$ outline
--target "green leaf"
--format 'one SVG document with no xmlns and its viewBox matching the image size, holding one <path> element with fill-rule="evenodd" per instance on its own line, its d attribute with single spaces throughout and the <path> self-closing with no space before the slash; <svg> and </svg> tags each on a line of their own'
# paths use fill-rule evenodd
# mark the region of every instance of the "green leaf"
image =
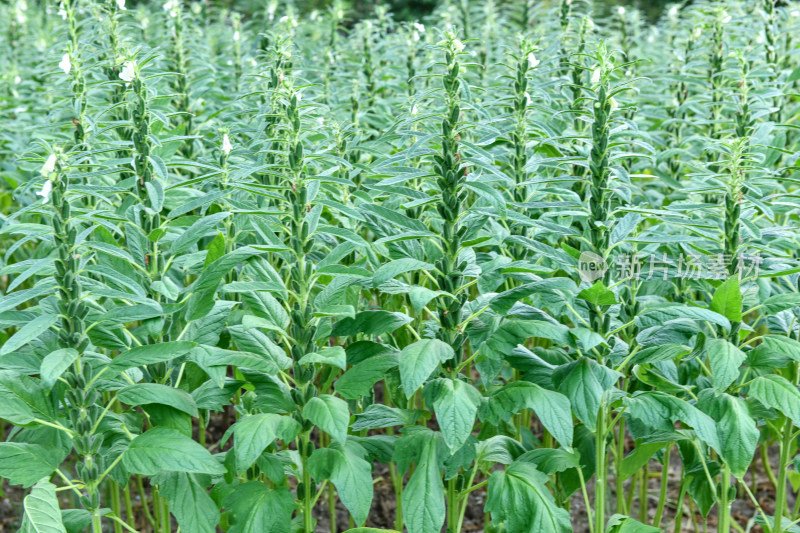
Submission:
<svg viewBox="0 0 800 533">
<path fill-rule="evenodd" d="M 741 322 L 742 318 L 742 307 L 743 299 L 739 283 L 738 277 L 732 277 L 724 282 L 715 290 L 710 307 L 711 310 L 725 317 L 732 322 Z"/>
<path fill-rule="evenodd" d="M 151 476 L 164 472 L 181 472 L 218 475 L 225 473 L 225 468 L 202 446 L 177 430 L 161 427 L 155 427 L 136 437 L 125 450 L 122 461 L 127 471 L 133 474 L 141 474 Z"/>
<path fill-rule="evenodd" d="M 72 365 L 79 355 L 77 351 L 71 348 L 66 348 L 54 351 L 48 354 L 42 361 L 40 368 L 40 376 L 43 384 L 47 387 L 52 387 L 64 371 Z"/>
<path fill-rule="evenodd" d="M 220 519 L 220 513 L 214 501 L 208 494 L 205 487 L 211 482 L 209 476 L 179 472 L 171 472 L 166 474 L 158 475 L 154 479 L 158 486 L 160 496 L 166 498 L 170 505 L 169 510 L 175 517 L 182 531 L 197 533 L 215 533 Z"/>
<path fill-rule="evenodd" d="M 198 417 L 198 411 L 194 400 L 190 394 L 180 389 L 156 383 L 139 383 L 122 389 L 117 392 L 117 397 L 120 402 L 133 406 L 152 404 L 156 404 L 167 405 L 179 410 L 193 417 Z"/>
<path fill-rule="evenodd" d="M 584 357 L 575 362 L 558 368 L 553 377 L 553 381 L 557 386 L 557 391 L 566 396 L 576 417 L 587 427 L 592 428 L 596 426 L 597 416 L 603 393 L 612 387 L 620 374 L 604 367 L 589 359 Z"/>
<path fill-rule="evenodd" d="M 466 383 L 448 378 L 441 378 L 431 382 L 426 388 L 426 402 L 432 406 L 442 434 L 451 454 L 456 453 L 464 444 L 472 432 L 478 407 L 481 397 L 477 389 Z"/>
<path fill-rule="evenodd" d="M 354 318 L 345 318 L 340 320 L 334 324 L 331 336 L 352 336 L 360 333 L 369 336 L 378 336 L 395 330 L 412 321 L 411 317 L 399 312 L 392 312 L 380 310 L 358 312 Z"/>
<path fill-rule="evenodd" d="M 171 254 L 179 254 L 187 250 L 219 224 L 221 221 L 230 216 L 230 212 L 220 212 L 203 216 L 196 221 L 188 228 L 176 239 L 172 242 L 170 250 Z"/>
<path fill-rule="evenodd" d="M 402 501 L 405 525 L 409 533 L 428 533 L 440 531 L 445 519 L 444 489 L 437 454 L 436 439 L 430 438 L 421 453 L 419 463 L 410 478 L 402 494 Z"/>
<path fill-rule="evenodd" d="M 0 357 L 15 351 L 38 337 L 53 325 L 58 319 L 57 315 L 40 315 L 24 325 L 13 335 L 5 341 L 0 349 Z"/>
<path fill-rule="evenodd" d="M 61 514 L 56 493 L 56 487 L 45 478 L 36 483 L 29 495 L 25 497 L 23 504 L 24 512 L 23 523 L 20 533 L 66 533 Z"/>
<path fill-rule="evenodd" d="M 578 295 L 578 297 L 583 299 L 590 304 L 598 306 L 608 306 L 617 304 L 616 298 L 613 292 L 605 287 L 605 285 L 599 279 L 591 288 L 582 290 Z"/>
<path fill-rule="evenodd" d="M 315 352 L 304 355 L 299 361 L 300 364 L 307 364 L 316 363 L 327 364 L 344 370 L 347 366 L 346 359 L 346 351 L 340 346 L 322 348 L 319 352 Z"/>
<path fill-rule="evenodd" d="M 346 440 L 349 423 L 350 414 L 347 402 L 341 399 L 328 394 L 323 394 L 308 401 L 303 408 L 303 417 L 330 435 L 335 441 L 342 442 Z"/>
<path fill-rule="evenodd" d="M 570 400 L 563 394 L 545 389 L 533 383 L 518 381 L 506 384 L 490 396 L 483 415 L 490 423 L 497 424 L 504 420 L 508 420 L 515 414 L 524 409 L 532 409 L 545 427 L 562 446 L 568 449 L 572 447 L 573 435 L 573 427 Z"/>
<path fill-rule="evenodd" d="M 366 520 L 370 510 L 373 497 L 372 464 L 365 459 L 366 451 L 360 446 L 353 442 L 348 442 L 344 447 L 335 442 L 330 448 L 316 449 L 309 459 L 308 466 L 313 478 L 318 482 L 328 479 L 333 483 L 337 490 L 339 498 L 351 514 L 356 524 L 363 524 Z"/>
<path fill-rule="evenodd" d="M 295 502 L 293 497 L 285 486 L 274 489 L 270 489 L 263 483 L 259 481 L 251 481 L 237 486 L 226 498 L 226 507 L 230 509 L 230 528 L 227 533 L 289 533 L 292 525 L 292 514 L 295 509 Z"/>
<path fill-rule="evenodd" d="M 399 365 L 400 377 L 406 397 L 410 398 L 428 378 L 438 365 L 454 357 L 454 352 L 451 346 L 437 339 L 423 339 L 404 347 L 399 356 Z"/>
<path fill-rule="evenodd" d="M 0 370 L 0 417 L 16 425 L 25 425 L 38 418 L 49 421 L 55 419 L 55 413 L 48 392 L 37 379 L 6 370 Z"/>
<path fill-rule="evenodd" d="M 345 398 L 354 400 L 366 395 L 370 392 L 375 384 L 385 376 L 388 371 L 398 366 L 398 356 L 392 353 L 376 355 L 360 362 L 348 370 L 338 379 L 334 383 L 334 388 L 337 393 Z"/>
<path fill-rule="evenodd" d="M 272 413 L 263 413 L 259 414 L 248 415 L 238 420 L 232 427 L 234 438 L 234 449 L 236 460 L 236 466 L 239 473 L 245 472 L 255 462 L 265 449 L 277 439 L 285 441 L 291 441 L 296 437 L 301 428 L 299 423 L 291 417 Z"/>
<path fill-rule="evenodd" d="M 776 410 L 793 421 L 795 426 L 800 427 L 800 392 L 796 386 L 783 377 L 776 375 L 766 375 L 755 378 L 750 384 L 748 390 L 748 395 L 766 406 Z"/>
<path fill-rule="evenodd" d="M 722 339 L 711 339 L 706 344 L 706 351 L 711 369 L 714 388 L 720 391 L 726 390 L 739 376 L 739 369 L 746 358 L 746 355 L 734 345 L 727 341 Z"/>
<path fill-rule="evenodd" d="M 556 505 L 553 497 L 546 485 L 549 478 L 528 462 L 515 462 L 502 471 L 496 471 L 489 477 L 486 511 L 491 513 L 494 522 L 505 522 L 507 531 L 518 533 L 540 533 L 544 532 L 567 533 L 572 531 L 569 513 Z"/>
<path fill-rule="evenodd" d="M 178 341 L 176 342 L 167 342 L 155 344 L 139 346 L 121 354 L 115 358 L 109 365 L 110 370 L 120 371 L 135 367 L 169 361 L 173 359 L 187 354 L 192 348 L 196 346 L 195 342 Z"/>
<path fill-rule="evenodd" d="M 27 488 L 43 478 L 49 477 L 64 460 L 68 453 L 65 449 L 55 446 L 50 446 L 21 442 L 2 442 L 0 446 L 0 477 L 7 478 L 12 485 L 22 485 Z"/>
<path fill-rule="evenodd" d="M 235 250 L 214 261 L 204 269 L 200 276 L 191 287 L 192 292 L 197 293 L 211 289 L 215 289 L 224 275 L 233 268 L 242 264 L 249 259 L 257 255 L 261 254 L 261 252 L 251 247 L 243 247 Z"/>
<path fill-rule="evenodd" d="M 743 400 L 724 393 L 713 398 L 708 389 L 699 396 L 700 404 L 717 422 L 717 429 L 719 441 L 721 447 L 719 451 L 721 459 L 729 466 L 733 475 L 741 480 L 753 459 L 760 433 Z"/>
<path fill-rule="evenodd" d="M 661 530 L 655 527 L 643 524 L 633 518 L 617 514 L 610 517 L 606 525 L 606 533 L 659 533 Z"/>
</svg>

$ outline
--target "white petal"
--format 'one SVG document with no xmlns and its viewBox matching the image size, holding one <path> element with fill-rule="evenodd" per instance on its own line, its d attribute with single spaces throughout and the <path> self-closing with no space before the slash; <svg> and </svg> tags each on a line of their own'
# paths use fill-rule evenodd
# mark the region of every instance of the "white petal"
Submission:
<svg viewBox="0 0 800 533">
<path fill-rule="evenodd" d="M 56 162 L 56 154 L 50 154 L 40 171 L 41 175 L 47 176 L 54 171 Z"/>
</svg>

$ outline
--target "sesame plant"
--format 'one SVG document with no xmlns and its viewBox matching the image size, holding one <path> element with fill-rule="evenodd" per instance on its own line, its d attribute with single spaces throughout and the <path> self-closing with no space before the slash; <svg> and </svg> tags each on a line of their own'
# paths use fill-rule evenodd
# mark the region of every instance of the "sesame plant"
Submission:
<svg viewBox="0 0 800 533">
<path fill-rule="evenodd" d="M 0 487 L 0 529 L 19 532 L 276 533 L 312 532 L 507 533 L 791 532 L 800 530 L 800 184 L 799 2 L 788 0 L 706 0 L 668 5 L 654 19 L 628 3 L 573 0 L 503 2 L 444 0 L 417 20 L 400 20 L 386 5 L 338 1 L 249 3 L 100 0 L 10 0 L 0 5 Z"/>
</svg>

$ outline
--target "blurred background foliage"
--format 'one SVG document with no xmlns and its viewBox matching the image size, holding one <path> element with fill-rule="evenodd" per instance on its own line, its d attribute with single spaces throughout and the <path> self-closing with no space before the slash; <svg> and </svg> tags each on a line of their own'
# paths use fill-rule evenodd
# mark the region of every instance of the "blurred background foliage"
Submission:
<svg viewBox="0 0 800 533">
<path fill-rule="evenodd" d="M 342 0 L 341 3 L 350 16 L 352 21 L 372 15 L 377 7 L 382 5 L 387 7 L 396 20 L 410 20 L 421 19 L 430 14 L 434 8 L 445 0 Z M 656 20 L 666 4 L 675 3 L 675 0 L 630 0 L 626 1 L 612 0 L 594 0 L 593 4 L 599 15 L 609 11 L 614 7 L 619 5 L 636 7 L 652 21 Z M 275 0 L 205 0 L 206 4 L 233 9 L 246 15 L 264 10 L 268 2 Z M 328 9 L 331 4 L 331 0 L 279 0 L 278 4 L 293 4 L 299 13 L 308 13 Z M 497 2 L 498 5 L 507 4 L 514 4 L 525 0 L 506 0 Z M 149 0 L 128 0 L 128 5 L 135 5 Z M 553 0 L 546 0 L 542 3 L 553 3 Z"/>
</svg>

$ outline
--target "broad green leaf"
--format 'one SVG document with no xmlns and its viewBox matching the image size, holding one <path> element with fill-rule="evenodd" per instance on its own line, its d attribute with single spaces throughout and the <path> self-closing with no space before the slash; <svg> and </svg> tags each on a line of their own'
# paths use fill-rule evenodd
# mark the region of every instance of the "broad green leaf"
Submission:
<svg viewBox="0 0 800 533">
<path fill-rule="evenodd" d="M 40 315 L 23 326 L 13 335 L 5 341 L 0 349 L 0 357 L 11 353 L 37 338 L 54 324 L 58 319 L 57 315 Z"/>
<path fill-rule="evenodd" d="M 296 506 L 294 498 L 289 492 L 287 487 L 282 487 L 271 489 L 259 481 L 252 481 L 237 486 L 226 498 L 226 506 L 230 511 L 230 528 L 227 533 L 289 533 L 292 523 L 291 518 Z"/>
<path fill-rule="evenodd" d="M 505 522 L 506 530 L 518 533 L 539 533 L 544 532 L 567 533 L 572 531 L 569 514 L 566 510 L 558 507 L 547 485 L 548 477 L 528 462 L 515 462 L 502 471 L 497 471 L 490 475 L 486 505 L 486 511 L 491 513 L 494 522 Z"/>
<path fill-rule="evenodd" d="M 742 307 L 743 299 L 739 284 L 738 277 L 732 277 L 724 282 L 715 290 L 710 307 L 711 310 L 724 316 L 729 320 L 733 322 L 740 322 L 742 319 Z"/>
<path fill-rule="evenodd" d="M 167 342 L 155 344 L 139 346 L 132 349 L 119 355 L 109 364 L 109 368 L 113 370 L 120 371 L 135 367 L 169 361 L 175 358 L 180 357 L 188 353 L 196 345 L 194 342 L 178 341 L 176 342 Z"/>
<path fill-rule="evenodd" d="M 610 517 L 606 525 L 606 533 L 659 533 L 661 530 L 655 527 L 643 524 L 633 518 L 617 514 Z"/>
<path fill-rule="evenodd" d="M 330 435 L 335 441 L 344 442 L 347 437 L 347 431 L 349 426 L 350 412 L 346 401 L 328 394 L 323 394 L 308 401 L 303 408 L 303 417 Z"/>
<path fill-rule="evenodd" d="M 45 386 L 50 387 L 55 383 L 64 371 L 72 365 L 79 355 L 77 351 L 71 348 L 66 348 L 53 351 L 45 357 L 42 361 L 40 369 L 40 375 L 42 382 Z"/>
<path fill-rule="evenodd" d="M 317 352 L 310 353 L 303 356 L 299 361 L 300 364 L 309 364 L 314 363 L 327 364 L 344 370 L 347 366 L 345 349 L 340 346 L 335 346 L 321 349 Z"/>
<path fill-rule="evenodd" d="M 122 461 L 127 471 L 133 474 L 141 474 L 151 476 L 164 472 L 179 472 L 220 475 L 225 472 L 224 467 L 202 446 L 177 430 L 160 427 L 155 427 L 136 437 L 125 450 Z"/>
<path fill-rule="evenodd" d="M 170 252 L 173 254 L 179 254 L 187 250 L 199 240 L 216 227 L 222 221 L 231 215 L 227 212 L 221 212 L 208 215 L 202 216 L 188 228 L 176 239 L 171 243 Z"/>
<path fill-rule="evenodd" d="M 335 323 L 331 335 L 334 336 L 350 336 L 360 334 L 376 337 L 395 330 L 412 321 L 411 317 L 399 312 L 392 312 L 381 310 L 374 310 L 372 311 L 363 311 L 356 314 L 354 318 L 344 318 Z"/>
<path fill-rule="evenodd" d="M 7 478 L 12 485 L 22 485 L 27 488 L 43 478 L 49 477 L 67 456 L 67 451 L 57 446 L 50 446 L 21 442 L 2 442 L 0 446 L 0 477 Z"/>
<path fill-rule="evenodd" d="M 172 472 L 158 476 L 153 480 L 158 484 L 160 496 L 166 498 L 169 503 L 169 509 L 177 521 L 182 531 L 190 531 L 198 533 L 215 533 L 220 519 L 220 513 L 214 501 L 207 493 L 206 486 L 210 484 L 210 476 L 178 472 Z"/>
<path fill-rule="evenodd" d="M 436 439 L 430 439 L 420 455 L 420 459 L 402 494 L 402 501 L 405 525 L 409 533 L 428 533 L 440 531 L 445 519 L 445 500 L 444 489 L 437 454 Z"/>
<path fill-rule="evenodd" d="M 37 419 L 49 421 L 55 419 L 55 413 L 48 392 L 42 385 L 39 380 L 7 370 L 0 370 L 0 417 L 16 425 L 25 425 Z"/>
<path fill-rule="evenodd" d="M 194 400 L 190 394 L 180 389 L 156 383 L 138 383 L 122 389 L 117 392 L 117 397 L 120 402 L 134 406 L 153 404 L 167 405 L 194 417 L 198 417 L 198 411 Z"/>
<path fill-rule="evenodd" d="M 545 427 L 562 446 L 568 449 L 572 447 L 573 435 L 573 424 L 571 411 L 570 400 L 563 394 L 545 389 L 533 383 L 517 381 L 505 385 L 490 396 L 483 415 L 490 423 L 497 424 L 501 421 L 508 420 L 515 414 L 524 409 L 532 409 Z"/>
<path fill-rule="evenodd" d="M 56 492 L 56 487 L 45 478 L 35 484 L 30 494 L 25 497 L 23 504 L 24 512 L 23 523 L 20 533 L 67 533 L 63 523 Z"/>
<path fill-rule="evenodd" d="M 351 514 L 356 524 L 363 524 L 368 517 L 373 497 L 372 464 L 365 459 L 366 453 L 362 447 L 353 442 L 348 442 L 344 447 L 335 442 L 331 448 L 322 448 L 315 450 L 309 459 L 308 465 L 312 476 L 318 483 L 328 479 L 333 483 L 337 490 L 339 498 Z"/>
<path fill-rule="evenodd" d="M 375 384 L 385 377 L 386 373 L 392 369 L 398 366 L 398 356 L 392 353 L 376 355 L 358 363 L 348 370 L 339 378 L 334 383 L 334 388 L 336 392 L 344 398 L 354 400 L 366 395 L 370 392 Z"/>
<path fill-rule="evenodd" d="M 734 345 L 727 341 L 722 339 L 710 339 L 706 345 L 706 350 L 712 374 L 712 378 L 714 386 L 717 390 L 722 391 L 726 390 L 739 376 L 739 368 L 746 358 L 746 355 Z"/>
<path fill-rule="evenodd" d="M 750 384 L 748 388 L 748 395 L 757 400 L 766 406 L 776 410 L 791 419 L 795 426 L 800 427 L 800 392 L 796 386 L 781 376 L 775 375 L 766 375 L 755 378 Z"/>
<path fill-rule="evenodd" d="M 480 403 L 480 393 L 472 386 L 464 382 L 447 378 L 441 378 L 431 382 L 426 388 L 425 393 L 428 404 L 432 405 L 440 430 L 452 455 L 462 447 L 472 432 L 478 407 Z"/>
<path fill-rule="evenodd" d="M 248 415 L 238 420 L 232 427 L 234 438 L 234 449 L 236 460 L 237 472 L 244 472 L 255 462 L 265 449 L 277 439 L 285 441 L 290 441 L 294 439 L 301 429 L 299 423 L 291 417 L 272 413 L 259 413 L 261 414 Z"/>
<path fill-rule="evenodd" d="M 400 377 L 406 397 L 410 398 L 428 378 L 438 365 L 454 357 L 454 352 L 451 346 L 437 339 L 422 339 L 404 348 L 399 355 L 399 365 Z"/>
</svg>

